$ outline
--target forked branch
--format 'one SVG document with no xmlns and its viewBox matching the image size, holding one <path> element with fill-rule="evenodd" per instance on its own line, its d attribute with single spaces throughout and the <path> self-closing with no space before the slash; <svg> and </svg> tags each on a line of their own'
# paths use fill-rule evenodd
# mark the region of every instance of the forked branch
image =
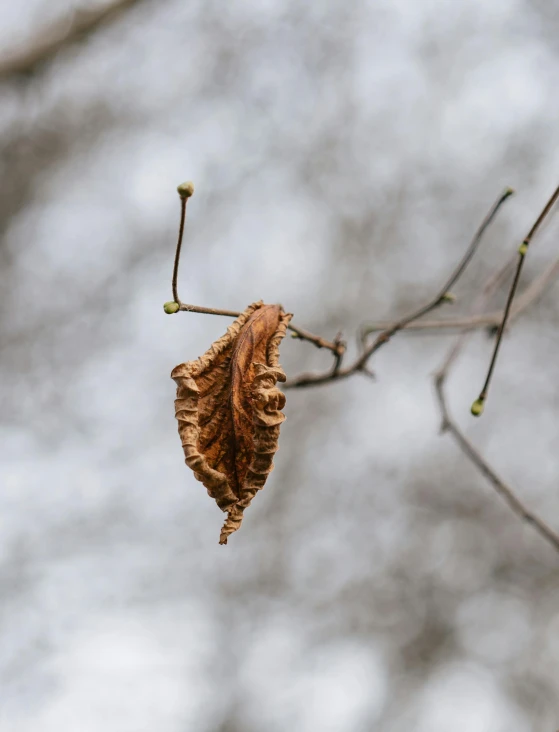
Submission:
<svg viewBox="0 0 559 732">
<path fill-rule="evenodd" d="M 450 291 L 465 271 L 472 258 L 480 245 L 484 234 L 503 204 L 514 192 L 511 188 L 507 188 L 499 197 L 483 220 L 459 263 L 436 295 L 426 303 L 406 316 L 392 323 L 369 345 L 363 340 L 363 352 L 353 363 L 343 368 L 337 368 L 322 374 L 304 374 L 287 382 L 286 387 L 301 387 L 314 386 L 349 377 L 358 372 L 364 372 L 368 370 L 368 362 L 372 355 L 390 340 L 395 334 L 447 302 L 454 302 L 454 297 Z"/>
<path fill-rule="evenodd" d="M 164 304 L 165 313 L 172 314 L 181 311 L 218 315 L 235 318 L 239 316 L 241 312 L 206 307 L 183 303 L 180 299 L 178 293 L 178 274 L 180 258 L 186 215 L 186 207 L 188 199 L 193 195 L 194 187 L 191 182 L 185 182 L 177 187 L 181 203 L 181 216 L 173 269 L 172 284 L 173 300 Z M 296 326 L 289 324 L 288 329 L 294 333 L 297 338 L 313 343 L 317 348 L 325 348 L 333 352 L 336 359 L 341 359 L 346 347 L 344 342 L 339 339 L 332 342 Z"/>
</svg>

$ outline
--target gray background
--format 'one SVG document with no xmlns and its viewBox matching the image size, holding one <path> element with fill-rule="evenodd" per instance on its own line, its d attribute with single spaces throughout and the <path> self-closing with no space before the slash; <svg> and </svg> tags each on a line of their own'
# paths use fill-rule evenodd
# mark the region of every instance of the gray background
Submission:
<svg viewBox="0 0 559 732">
<path fill-rule="evenodd" d="M 189 208 L 180 290 L 183 301 L 238 310 L 257 299 L 283 303 L 297 324 L 332 338 L 341 328 L 355 353 L 354 333 L 361 322 L 401 315 L 436 292 L 503 186 L 517 189 L 457 291 L 458 301 L 445 315 L 465 312 L 486 276 L 514 250 L 559 180 L 559 13 L 553 0 L 380 0 L 344 2 L 166 0 L 138 3 L 116 21 L 29 76 L 9 76 L 1 82 L 0 323 L 0 732 L 211 732 L 304 731 L 553 732 L 559 725 L 559 556 L 508 510 L 448 437 L 441 436 L 431 377 L 450 343 L 448 335 L 399 335 L 372 360 L 378 383 L 358 375 L 343 383 L 289 393 L 275 471 L 226 548 L 217 543 L 223 516 L 185 467 L 174 421 L 172 367 L 201 354 L 227 328 L 228 319 L 193 314 L 165 315 L 178 219 L 177 183 L 191 178 L 197 187 Z M 467 411 L 481 384 L 492 345 L 485 333 L 476 333 L 450 381 L 451 408 L 470 436 L 530 507 L 559 529 L 558 433 L 559 286 L 555 285 L 518 321 L 505 342 L 486 415 L 475 422 Z M 35 43 L 50 20 L 67 15 L 69 2 L 23 1 L 3 5 L 0 38 L 4 53 Z M 287 338 L 280 358 L 287 374 L 330 367 L 330 354 Z M 559 225 L 555 217 L 531 250 L 522 281 L 523 287 L 557 255 Z"/>
</svg>

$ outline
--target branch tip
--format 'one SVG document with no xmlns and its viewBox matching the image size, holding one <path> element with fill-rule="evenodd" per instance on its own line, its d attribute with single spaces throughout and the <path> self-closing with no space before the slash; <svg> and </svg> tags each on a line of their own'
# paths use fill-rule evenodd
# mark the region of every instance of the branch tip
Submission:
<svg viewBox="0 0 559 732">
<path fill-rule="evenodd" d="M 192 181 L 187 181 L 177 186 L 177 190 L 181 198 L 188 198 L 192 196 L 194 192 L 194 185 Z"/>
<path fill-rule="evenodd" d="M 180 304 L 174 301 L 169 301 L 165 303 L 164 302 L 163 308 L 165 313 L 169 314 L 173 314 L 178 312 L 180 309 Z"/>
<path fill-rule="evenodd" d="M 471 407 L 471 414 L 477 417 L 481 416 L 484 410 L 484 399 L 479 398 L 474 401 Z"/>
</svg>

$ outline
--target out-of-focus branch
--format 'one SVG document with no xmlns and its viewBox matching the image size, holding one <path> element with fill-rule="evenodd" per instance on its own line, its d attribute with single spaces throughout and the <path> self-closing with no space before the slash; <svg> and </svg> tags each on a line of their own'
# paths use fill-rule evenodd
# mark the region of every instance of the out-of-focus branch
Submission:
<svg viewBox="0 0 559 732">
<path fill-rule="evenodd" d="M 283 388 L 298 388 L 319 385 L 348 377 L 358 372 L 364 372 L 368 370 L 368 361 L 375 352 L 389 341 L 391 337 L 414 321 L 431 312 L 446 303 L 454 300 L 450 290 L 463 274 L 478 248 L 487 229 L 503 204 L 513 193 L 513 189 L 507 188 L 493 205 L 476 232 L 465 253 L 453 272 L 435 297 L 411 313 L 397 321 L 393 322 L 388 328 L 379 334 L 372 344 L 365 345 L 362 353 L 351 365 L 341 368 L 341 360 L 337 360 L 334 366 L 330 371 L 320 374 L 303 374 L 287 382 Z"/>
<path fill-rule="evenodd" d="M 460 329 L 468 331 L 486 327 L 498 327 L 502 320 L 504 311 L 501 309 L 478 315 L 465 316 L 436 320 L 424 320 L 414 321 L 405 326 L 405 330 L 421 331 L 428 330 Z M 509 323 L 517 317 L 542 294 L 547 287 L 559 274 L 559 258 L 547 268 L 536 278 L 530 284 L 517 299 L 511 310 L 509 318 Z M 366 326 L 363 330 L 363 336 L 376 332 L 384 330 L 391 326 L 391 321 L 377 321 Z"/>
<path fill-rule="evenodd" d="M 36 72 L 41 65 L 51 60 L 60 51 L 121 17 L 133 5 L 137 4 L 142 0 L 114 0 L 113 2 L 102 7 L 76 9 L 70 14 L 56 20 L 49 26 L 40 31 L 36 40 L 26 47 L 13 52 L 0 58 L 0 78 L 19 75 L 31 75 Z"/>
<path fill-rule="evenodd" d="M 468 328 L 456 340 L 450 349 L 441 367 L 434 375 L 435 390 L 441 416 L 441 432 L 448 432 L 463 452 L 488 480 L 494 489 L 520 519 L 530 524 L 555 550 L 559 552 L 559 535 L 539 517 L 531 511 L 520 501 L 515 492 L 494 470 L 460 428 L 450 415 L 445 388 L 447 379 L 450 371 L 464 345 L 468 335 Z M 525 292 L 523 303 L 518 302 L 517 313 L 528 306 L 545 288 L 559 269 L 559 261 L 552 264 Z M 485 308 L 492 295 L 510 266 L 510 262 L 488 280 L 481 294 L 474 305 L 474 313 Z"/>
<path fill-rule="evenodd" d="M 489 481 L 498 494 L 502 497 L 516 515 L 524 521 L 530 524 L 555 550 L 559 552 L 559 535 L 547 524 L 520 501 L 511 487 L 501 479 L 476 448 L 468 439 L 450 416 L 447 407 L 444 386 L 444 380 L 438 377 L 435 382 L 437 396 L 443 419 L 443 429 L 451 434 L 456 442 L 463 452 Z"/>
</svg>

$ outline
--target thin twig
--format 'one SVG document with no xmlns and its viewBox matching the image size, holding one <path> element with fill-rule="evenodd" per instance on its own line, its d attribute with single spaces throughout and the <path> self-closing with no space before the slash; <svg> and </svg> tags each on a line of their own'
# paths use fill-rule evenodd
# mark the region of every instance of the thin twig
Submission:
<svg viewBox="0 0 559 732">
<path fill-rule="evenodd" d="M 41 65 L 51 60 L 61 50 L 81 40 L 101 27 L 117 19 L 130 7 L 137 4 L 140 0 L 117 0 L 111 4 L 96 8 L 80 9 L 73 11 L 70 17 L 65 16 L 54 21 L 48 28 L 41 30 L 41 37 L 30 47 L 20 49 L 0 60 L 0 78 L 11 76 L 29 76 L 35 73 Z"/>
<path fill-rule="evenodd" d="M 331 342 L 304 329 L 298 327 L 289 323 L 288 328 L 298 338 L 312 343 L 319 348 L 325 348 L 331 351 L 334 355 L 336 363 L 342 359 L 346 349 L 346 344 L 342 341 L 337 341 Z"/>
<path fill-rule="evenodd" d="M 178 288 L 177 284 L 179 263 L 186 215 L 186 207 L 188 199 L 193 194 L 193 189 L 189 196 L 185 194 L 180 195 L 181 207 L 181 214 L 178 238 L 176 249 L 172 278 L 172 289 L 174 301 L 180 305 L 182 305 L 178 295 Z"/>
<path fill-rule="evenodd" d="M 450 433 L 464 453 L 490 482 L 496 491 L 506 502 L 515 514 L 524 521 L 532 525 L 537 532 L 557 551 L 559 551 L 559 535 L 540 518 L 526 507 L 518 498 L 512 488 L 501 479 L 486 461 L 472 443 L 468 440 L 449 415 L 443 386 L 444 380 L 435 379 L 436 391 L 444 422 L 444 429 Z"/>
<path fill-rule="evenodd" d="M 525 258 L 532 240 L 541 225 L 550 212 L 556 202 L 559 198 L 559 188 L 558 186 L 538 217 L 527 235 L 518 249 L 518 262 L 517 267 L 511 288 L 507 299 L 501 324 L 500 324 L 494 349 L 485 381 L 477 400 L 473 404 L 471 410 L 473 415 L 478 416 L 482 414 L 489 387 L 496 363 L 504 332 L 520 277 Z"/>
<path fill-rule="evenodd" d="M 298 327 L 290 323 L 287 328 L 293 333 L 296 338 L 313 343 L 318 348 L 325 348 L 333 352 L 336 359 L 342 357 L 346 347 L 344 342 L 331 342 L 304 329 Z M 180 302 L 180 306 L 178 310 L 189 312 L 216 315 L 237 318 L 241 313 L 238 311 L 234 311 L 223 309 L 218 309 L 188 304 Z"/>
<path fill-rule="evenodd" d="M 174 261 L 172 279 L 172 286 L 173 300 L 164 304 L 165 313 L 172 314 L 181 311 L 224 316 L 237 318 L 241 312 L 206 307 L 183 303 L 178 295 L 178 273 L 186 216 L 186 208 L 187 200 L 193 195 L 194 187 L 191 182 L 185 182 L 177 187 L 181 203 L 181 212 L 179 230 Z M 310 342 L 319 348 L 325 348 L 333 352 L 335 359 L 334 368 L 339 367 L 347 346 L 341 339 L 341 334 L 332 342 L 289 323 L 288 328 L 298 339 Z"/>
<path fill-rule="evenodd" d="M 462 275 L 479 246 L 484 234 L 504 202 L 513 194 L 513 189 L 507 188 L 493 205 L 476 232 L 464 255 L 457 266 L 436 296 L 419 308 L 408 315 L 393 323 L 385 330 L 379 334 L 373 343 L 366 347 L 358 358 L 349 366 L 320 374 L 310 373 L 301 375 L 287 382 L 283 388 L 298 388 L 318 385 L 345 378 L 364 370 L 370 357 L 381 347 L 389 341 L 391 337 L 414 321 L 453 299 L 449 291 Z"/>
</svg>

